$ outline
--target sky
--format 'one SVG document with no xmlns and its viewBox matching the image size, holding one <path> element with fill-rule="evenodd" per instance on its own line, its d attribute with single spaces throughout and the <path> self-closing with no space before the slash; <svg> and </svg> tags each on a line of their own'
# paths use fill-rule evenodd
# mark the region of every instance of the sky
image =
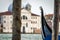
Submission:
<svg viewBox="0 0 60 40">
<path fill-rule="evenodd" d="M 21 4 L 22 2 L 22 6 L 25 6 L 28 2 L 31 6 L 31 12 L 39 15 L 41 14 L 40 11 L 39 7 L 42 6 L 44 11 L 44 14 L 50 14 L 54 13 L 54 0 L 22 0 Z M 0 12 L 3 12 L 8 11 L 8 8 L 11 3 L 12 5 L 13 0 L 0 0 Z"/>
</svg>

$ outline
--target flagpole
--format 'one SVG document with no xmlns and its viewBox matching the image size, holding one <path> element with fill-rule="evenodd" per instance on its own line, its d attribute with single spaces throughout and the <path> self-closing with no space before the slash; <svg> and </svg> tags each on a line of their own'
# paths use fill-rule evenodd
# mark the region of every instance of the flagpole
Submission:
<svg viewBox="0 0 60 40">
<path fill-rule="evenodd" d="M 59 24 L 59 19 L 58 21 L 59 15 L 59 0 L 54 0 L 54 17 L 53 24 L 52 35 L 52 40 L 58 40 L 58 36 Z"/>
</svg>

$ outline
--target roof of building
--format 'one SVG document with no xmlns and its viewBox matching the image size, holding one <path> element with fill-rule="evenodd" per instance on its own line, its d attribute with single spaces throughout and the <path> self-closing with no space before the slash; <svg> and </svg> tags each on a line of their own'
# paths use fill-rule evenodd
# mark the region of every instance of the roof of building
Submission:
<svg viewBox="0 0 60 40">
<path fill-rule="evenodd" d="M 44 15 L 47 16 L 53 16 L 53 14 L 46 14 L 48 15 Z"/>
<path fill-rule="evenodd" d="M 39 15 L 32 13 L 30 14 L 33 16 L 39 16 Z"/>
<path fill-rule="evenodd" d="M 2 12 L 1 11 L 0 16 L 3 15 L 11 15 L 13 14 L 9 11 L 5 11 L 7 12 Z M 32 13 L 30 14 L 33 16 L 39 16 L 39 15 Z"/>
<path fill-rule="evenodd" d="M 12 13 L 8 11 L 4 12 L 2 12 L 1 11 L 0 16 L 3 15 L 12 15 Z"/>
</svg>

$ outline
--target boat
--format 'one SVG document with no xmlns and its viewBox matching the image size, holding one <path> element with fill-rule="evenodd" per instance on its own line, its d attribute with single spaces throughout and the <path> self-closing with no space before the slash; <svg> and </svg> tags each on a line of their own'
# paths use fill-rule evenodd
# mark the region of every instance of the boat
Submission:
<svg viewBox="0 0 60 40">
<path fill-rule="evenodd" d="M 43 8 L 42 7 L 40 8 L 41 12 L 41 22 L 42 26 L 41 24 L 42 28 L 42 39 L 45 40 L 52 40 L 52 30 L 47 23 L 43 13 Z M 58 40 L 60 40 L 60 36 L 58 34 Z"/>
</svg>

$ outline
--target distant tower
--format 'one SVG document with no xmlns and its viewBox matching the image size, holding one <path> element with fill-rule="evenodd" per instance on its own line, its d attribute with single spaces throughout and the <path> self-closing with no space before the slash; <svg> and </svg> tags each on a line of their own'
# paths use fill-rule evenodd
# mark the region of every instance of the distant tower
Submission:
<svg viewBox="0 0 60 40">
<path fill-rule="evenodd" d="M 31 11 L 31 6 L 28 2 L 28 4 L 26 4 L 25 8 L 26 10 Z"/>
</svg>

